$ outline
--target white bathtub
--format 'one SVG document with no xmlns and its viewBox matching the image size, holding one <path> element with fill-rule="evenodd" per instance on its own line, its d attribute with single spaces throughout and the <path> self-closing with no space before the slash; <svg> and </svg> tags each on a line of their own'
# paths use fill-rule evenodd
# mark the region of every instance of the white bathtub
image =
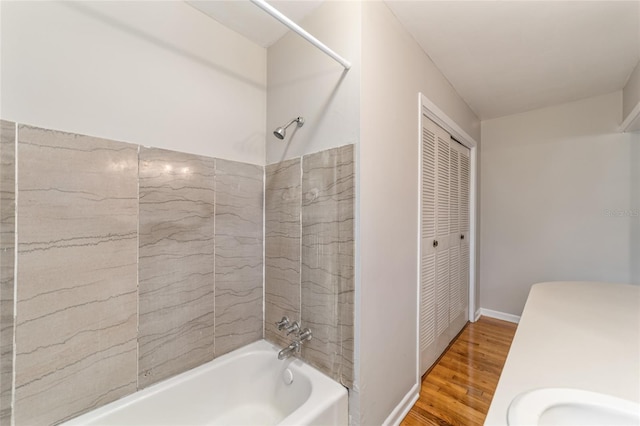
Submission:
<svg viewBox="0 0 640 426">
<path fill-rule="evenodd" d="M 140 391 L 66 422 L 65 426 L 78 425 L 156 426 L 165 425 L 185 426 L 200 425 L 348 425 L 347 391 L 344 387 L 301 361 L 292 357 L 284 361 L 277 360 L 278 348 L 263 340 L 246 346 L 194 369 Z M 285 376 L 289 375 L 288 370 L 293 376 L 293 383 L 286 384 Z"/>
</svg>

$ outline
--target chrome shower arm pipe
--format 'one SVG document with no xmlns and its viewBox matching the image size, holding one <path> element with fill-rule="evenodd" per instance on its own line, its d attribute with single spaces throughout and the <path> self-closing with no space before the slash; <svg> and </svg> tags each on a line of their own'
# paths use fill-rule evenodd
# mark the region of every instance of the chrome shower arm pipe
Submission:
<svg viewBox="0 0 640 426">
<path fill-rule="evenodd" d="M 254 4 L 295 32 L 323 52 L 342 65 L 348 71 L 351 67 L 351 63 L 343 58 L 301 27 L 264 0 L 249 0 Z"/>
<path fill-rule="evenodd" d="M 286 125 L 282 126 L 285 130 L 286 129 L 292 124 L 295 122 L 300 123 L 304 123 L 303 119 L 300 117 L 296 117 L 288 122 Z M 298 127 L 301 127 L 302 124 L 298 124 Z"/>
</svg>

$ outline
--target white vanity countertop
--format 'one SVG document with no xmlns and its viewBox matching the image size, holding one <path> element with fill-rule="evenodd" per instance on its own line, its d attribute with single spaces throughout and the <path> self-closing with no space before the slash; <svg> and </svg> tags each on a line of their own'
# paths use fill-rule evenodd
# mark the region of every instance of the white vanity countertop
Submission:
<svg viewBox="0 0 640 426">
<path fill-rule="evenodd" d="M 506 425 L 508 405 L 516 395 L 532 389 L 548 387 L 564 387 L 588 390 L 608 394 L 640 403 L 640 286 L 608 283 L 582 282 L 548 282 L 532 286 L 519 324 L 485 422 L 485 426 Z"/>
</svg>

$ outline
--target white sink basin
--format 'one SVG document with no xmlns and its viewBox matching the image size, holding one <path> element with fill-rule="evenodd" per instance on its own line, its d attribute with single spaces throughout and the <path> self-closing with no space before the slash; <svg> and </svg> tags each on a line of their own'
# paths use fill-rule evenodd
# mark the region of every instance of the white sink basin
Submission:
<svg viewBox="0 0 640 426">
<path fill-rule="evenodd" d="M 562 388 L 545 388 L 526 392 L 517 396 L 511 403 L 508 410 L 508 425 L 512 426 L 539 425 L 571 426 L 589 426 L 640 425 L 640 404 L 608 395 L 583 390 Z"/>
</svg>

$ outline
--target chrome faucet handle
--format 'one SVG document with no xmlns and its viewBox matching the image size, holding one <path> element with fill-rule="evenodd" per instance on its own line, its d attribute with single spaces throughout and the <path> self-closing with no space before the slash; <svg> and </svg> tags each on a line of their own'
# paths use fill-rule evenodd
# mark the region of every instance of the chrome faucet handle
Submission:
<svg viewBox="0 0 640 426">
<path fill-rule="evenodd" d="M 275 323 L 276 327 L 277 325 L 278 330 L 282 330 L 287 327 L 289 326 L 289 319 L 285 316 L 283 316 L 281 320 Z"/>
<path fill-rule="evenodd" d="M 312 339 L 312 333 L 310 329 L 308 328 L 302 329 L 299 335 L 299 341 L 302 342 L 307 341 Z"/>
<path fill-rule="evenodd" d="M 299 323 L 296 321 L 294 321 L 290 326 L 285 329 L 287 335 L 289 335 L 295 332 L 299 332 L 300 328 Z"/>
</svg>

